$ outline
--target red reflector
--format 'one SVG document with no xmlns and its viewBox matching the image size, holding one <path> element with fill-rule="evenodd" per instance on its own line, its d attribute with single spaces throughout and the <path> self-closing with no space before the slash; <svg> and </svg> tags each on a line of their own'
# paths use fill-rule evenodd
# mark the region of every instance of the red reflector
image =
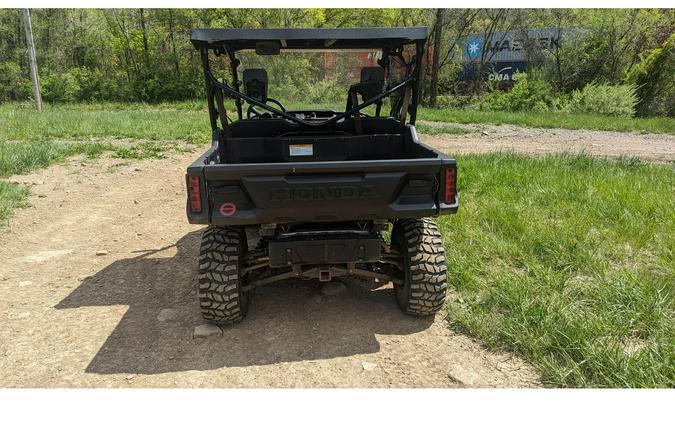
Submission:
<svg viewBox="0 0 675 422">
<path fill-rule="evenodd" d="M 445 184 L 444 199 L 444 203 L 448 204 L 452 204 L 455 202 L 456 190 L 456 168 L 450 167 L 445 169 Z"/>
<path fill-rule="evenodd" d="M 189 200 L 190 208 L 193 213 L 200 213 L 202 210 L 201 198 L 200 187 L 200 180 L 199 176 L 188 176 L 188 186 Z"/>
</svg>

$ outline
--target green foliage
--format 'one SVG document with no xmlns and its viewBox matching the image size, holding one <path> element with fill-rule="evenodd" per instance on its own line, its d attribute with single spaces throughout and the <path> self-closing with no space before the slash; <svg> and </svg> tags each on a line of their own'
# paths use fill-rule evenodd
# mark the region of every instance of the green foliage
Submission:
<svg viewBox="0 0 675 422">
<path fill-rule="evenodd" d="M 486 35 L 487 29 L 516 31 L 532 28 L 550 28 L 560 32 L 562 46 L 554 50 L 542 50 L 524 46 L 529 71 L 542 70 L 542 78 L 551 87 L 554 95 L 547 99 L 532 103 L 530 93 L 526 93 L 525 101 L 511 106 L 501 103 L 512 99 L 519 100 L 517 96 L 492 96 L 482 109 L 507 110 L 523 109 L 523 104 L 532 104 L 532 110 L 569 112 L 572 92 L 592 83 L 600 85 L 635 85 L 639 90 L 640 84 L 625 78 L 626 74 L 633 69 L 644 53 L 662 45 L 665 39 L 672 35 L 675 11 L 671 9 L 549 9 L 517 10 L 500 9 L 491 11 L 476 10 L 477 17 L 470 26 L 468 33 Z M 640 99 L 645 98 L 650 103 L 636 113 L 641 117 L 653 115 L 667 115 L 675 90 L 672 86 L 661 78 L 652 75 L 651 80 L 659 79 L 662 86 L 643 95 L 638 94 Z M 469 83 L 464 82 L 456 87 L 441 85 L 441 93 L 451 93 L 459 89 L 463 92 L 470 91 L 476 94 L 484 93 L 484 84 L 473 81 Z M 672 77 L 672 64 L 667 66 L 657 66 L 663 74 Z M 660 59 L 672 61 L 675 54 L 669 53 Z M 461 61 L 461 54 L 455 54 L 453 64 Z M 464 23 L 462 19 L 453 19 L 451 24 Z M 453 38 L 448 38 L 447 44 L 451 46 Z"/>
<path fill-rule="evenodd" d="M 675 170 L 672 166 L 650 165 L 634 160 L 599 160 L 586 155 L 560 155 L 536 159 L 510 154 L 491 154 L 456 157 L 461 164 L 458 183 L 463 205 L 457 215 L 438 219 L 445 238 L 449 277 L 459 299 L 451 302 L 448 317 L 453 326 L 479 337 L 490 347 L 516 351 L 538 366 L 548 381 L 557 386 L 584 387 L 675 387 L 675 267 L 675 203 L 672 192 Z"/>
<path fill-rule="evenodd" d="M 189 42 L 189 28 L 196 27 L 253 28 L 266 27 L 328 27 L 434 25 L 436 12 L 428 9 L 142 9 L 34 9 L 32 16 L 38 60 L 45 99 L 50 102 L 137 101 L 156 102 L 203 98 L 203 78 L 199 54 Z M 488 31 L 520 30 L 530 28 L 576 29 L 563 35 L 563 47 L 557 51 L 527 51 L 530 69 L 545 69 L 542 78 L 557 94 L 547 98 L 544 86 L 537 86 L 540 80 L 523 83 L 512 95 L 491 97 L 482 108 L 493 110 L 548 110 L 566 111 L 570 103 L 561 93 L 570 93 L 590 83 L 620 85 L 630 69 L 631 78 L 644 82 L 628 81 L 638 87 L 638 115 L 672 115 L 673 106 L 672 53 L 654 51 L 654 57 L 636 66 L 643 53 L 661 47 L 672 30 L 675 13 L 672 9 L 540 9 L 522 10 L 500 9 L 447 9 L 445 15 L 440 54 L 439 94 L 455 92 L 462 54 L 456 41 L 470 34 L 484 34 Z M 307 101 L 308 96 L 344 103 L 347 87 L 359 77 L 346 71 L 355 65 L 343 58 L 334 68 L 327 66 L 323 57 L 305 58 L 300 55 L 281 55 L 267 62 L 258 58 L 243 59 L 240 70 L 255 66 L 266 67 L 270 76 L 270 96 L 287 101 Z M 24 101 L 32 96 L 19 9 L 0 9 L 0 101 Z M 213 66 L 221 78 L 231 79 L 221 56 L 219 66 Z M 421 89 L 423 100 L 428 98 L 429 74 L 425 72 Z M 443 106 L 462 106 L 464 100 L 441 100 Z M 517 101 L 513 106 L 504 103 L 511 100 Z M 482 84 L 477 84 L 476 91 L 482 91 Z"/>
<path fill-rule="evenodd" d="M 31 14 L 45 101 L 53 102 L 100 101 L 139 101 L 156 102 L 203 98 L 204 85 L 200 56 L 189 41 L 189 29 L 198 27 L 252 28 L 271 27 L 340 27 L 357 25 L 374 26 L 399 26 L 423 24 L 428 17 L 428 10 L 280 9 L 34 9 Z M 30 96 L 30 81 L 25 55 L 25 43 L 21 35 L 19 10 L 0 10 L 0 95 L 0 101 L 27 100 Z M 335 78 L 329 74 L 321 74 L 322 58 L 306 59 L 293 55 L 281 55 L 266 66 L 270 76 L 270 96 L 284 100 L 306 100 L 308 90 L 314 88 L 337 99 L 330 82 L 323 82 L 321 89 L 314 87 L 314 81 Z M 338 82 L 342 83 L 346 68 L 343 63 L 337 63 Z M 256 64 L 255 59 L 241 64 L 240 71 Z"/>
<path fill-rule="evenodd" d="M 571 101 L 569 106 L 569 110 L 574 113 L 582 113 L 597 114 L 621 117 L 632 117 L 635 111 L 635 107 L 637 100 L 634 87 L 630 85 L 621 85 L 613 86 L 611 85 L 590 83 L 581 90 L 573 92 Z"/>
<path fill-rule="evenodd" d="M 171 72 L 166 72 L 161 70 L 153 72 L 145 72 L 137 77 L 132 84 L 132 89 L 135 97 L 143 101 L 151 102 L 170 101 L 174 101 L 192 98 L 198 98 L 204 89 L 202 79 L 204 75 L 192 75 L 184 74 L 176 75 Z"/>
<path fill-rule="evenodd" d="M 120 94 L 118 87 L 98 69 L 93 69 L 85 67 L 76 67 L 64 72 L 48 73 L 42 77 L 41 84 L 43 97 L 46 101 L 56 103 L 79 102 L 91 102 L 105 100 L 117 99 Z"/>
<path fill-rule="evenodd" d="M 473 100 L 473 97 L 466 95 L 467 96 L 453 95 L 439 95 L 437 98 L 437 108 L 459 108 L 467 106 L 471 104 Z"/>
<path fill-rule="evenodd" d="M 110 99 L 111 93 L 115 91 L 115 86 L 109 79 L 105 77 L 99 69 L 92 69 L 85 67 L 76 67 L 67 72 L 72 75 L 77 86 L 76 101 L 85 102 L 90 102 Z"/>
<path fill-rule="evenodd" d="M 338 83 L 337 79 L 323 79 L 307 87 L 306 93 L 306 100 L 313 103 L 337 102 L 346 98 L 345 87 Z"/>
<path fill-rule="evenodd" d="M 590 83 L 580 90 L 575 90 L 570 94 L 560 93 L 556 94 L 541 72 L 532 71 L 526 74 L 518 74 L 517 81 L 511 90 L 503 90 L 493 87 L 492 91 L 466 105 L 470 109 L 489 111 L 507 111 L 516 112 L 523 111 L 544 114 L 551 111 L 576 114 L 594 114 L 621 117 L 633 117 L 637 100 L 634 87 L 630 85 L 615 85 Z M 459 101 L 443 100 L 442 105 L 459 106 Z"/>
<path fill-rule="evenodd" d="M 11 62 L 0 62 L 0 102 L 5 101 L 11 101 L 22 100 L 28 98 L 32 95 L 32 90 L 30 78 L 23 74 L 22 70 L 18 64 Z"/>
<path fill-rule="evenodd" d="M 566 35 L 561 49 L 551 66 L 559 72 L 556 79 L 560 79 L 562 83 L 559 87 L 567 92 L 581 88 L 590 83 L 618 85 L 623 82 L 626 73 L 633 65 L 642 52 L 659 46 L 663 41 L 663 33 L 671 35 L 675 16 L 674 10 L 636 9 L 590 9 L 582 11 L 570 9 L 561 11 L 568 16 L 557 17 L 564 22 L 550 22 L 555 26 L 582 28 Z"/>
<path fill-rule="evenodd" d="M 173 101 L 188 98 L 198 98 L 203 89 L 201 75 L 192 75 L 182 74 L 177 76 L 163 71 L 142 73 L 136 78 L 126 92 L 98 69 L 92 69 L 85 67 L 76 67 L 64 72 L 46 74 L 41 81 L 44 99 L 49 102 L 56 103 L 88 102 L 118 100 L 131 97 L 150 102 Z"/>
<path fill-rule="evenodd" d="M 26 198 L 30 191 L 25 187 L 12 184 L 0 181 L 0 228 L 4 227 L 14 211 L 14 209 L 26 206 Z"/>
<path fill-rule="evenodd" d="M 69 71 L 70 72 L 46 74 L 41 78 L 42 95 L 44 100 L 50 102 L 73 102 L 77 100 L 80 88 L 73 73 Z"/>
<path fill-rule="evenodd" d="M 440 68 L 439 73 L 438 85 L 439 87 L 439 92 L 451 92 L 458 80 L 459 74 L 461 70 L 461 65 L 457 62 L 451 62 Z M 454 53 L 458 56 L 462 54 L 458 47 L 456 47 Z"/>
<path fill-rule="evenodd" d="M 552 90 L 550 86 L 539 73 L 535 72 L 518 74 L 517 81 L 512 89 L 507 91 L 495 90 L 491 93 L 487 95 L 475 105 L 480 109 L 485 110 L 508 111 L 527 111 L 544 112 L 548 110 L 553 98 Z"/>
<path fill-rule="evenodd" d="M 672 34 L 661 47 L 653 50 L 638 64 L 632 69 L 627 78 L 632 83 L 637 86 L 637 96 L 639 100 L 637 104 L 637 115 L 641 116 L 654 115 L 660 115 L 675 116 L 675 34 Z"/>
<path fill-rule="evenodd" d="M 269 91 L 268 95 L 284 103 L 293 102 L 318 103 L 346 102 L 347 88 L 356 81 L 357 75 L 352 75 L 351 70 L 359 65 L 359 59 L 352 53 L 337 52 L 333 57 L 334 61 L 332 65 L 327 65 L 323 53 L 303 53 L 283 54 L 276 56 L 258 56 L 251 52 L 242 52 L 240 56 L 241 62 L 240 69 L 261 68 L 266 70 L 268 74 Z"/>
</svg>

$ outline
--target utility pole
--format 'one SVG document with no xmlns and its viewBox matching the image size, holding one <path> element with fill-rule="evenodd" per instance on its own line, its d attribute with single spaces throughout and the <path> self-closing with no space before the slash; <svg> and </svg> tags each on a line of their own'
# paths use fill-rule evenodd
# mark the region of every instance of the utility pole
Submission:
<svg viewBox="0 0 675 422">
<path fill-rule="evenodd" d="M 436 20 L 434 30 L 434 35 L 432 63 L 432 68 L 430 92 L 430 105 L 435 108 L 437 104 L 438 84 L 439 70 L 440 62 L 439 64 L 440 56 L 441 42 L 444 13 L 445 9 L 440 8 L 436 10 Z"/>
<path fill-rule="evenodd" d="M 30 17 L 28 9 L 22 9 L 22 14 L 23 22 L 26 34 L 26 38 L 28 47 L 30 68 L 31 76 L 36 104 L 36 110 L 41 113 L 42 109 L 42 103 L 36 58 Z"/>
</svg>

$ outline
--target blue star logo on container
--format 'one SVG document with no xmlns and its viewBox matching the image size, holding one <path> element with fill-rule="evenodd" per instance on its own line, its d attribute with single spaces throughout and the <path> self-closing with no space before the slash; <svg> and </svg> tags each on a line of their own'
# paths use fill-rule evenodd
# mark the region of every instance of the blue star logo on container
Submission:
<svg viewBox="0 0 675 422">
<path fill-rule="evenodd" d="M 467 39 L 466 44 L 466 52 L 465 50 L 466 56 L 470 59 L 475 59 L 480 57 L 483 44 L 483 41 L 481 37 L 472 37 Z"/>
</svg>

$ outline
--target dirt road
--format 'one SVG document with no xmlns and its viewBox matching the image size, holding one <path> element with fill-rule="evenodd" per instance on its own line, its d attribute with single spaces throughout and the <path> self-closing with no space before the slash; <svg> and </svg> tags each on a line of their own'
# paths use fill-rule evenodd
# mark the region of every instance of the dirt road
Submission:
<svg viewBox="0 0 675 422">
<path fill-rule="evenodd" d="M 538 386 L 534 371 L 514 355 L 489 353 L 470 338 L 454 333 L 439 316 L 435 320 L 407 317 L 398 310 L 390 287 L 373 290 L 356 282 L 347 282 L 347 290 L 338 296 L 321 296 L 319 282 L 301 282 L 267 286 L 256 291 L 247 320 L 224 331 L 221 336 L 193 339 L 193 328 L 201 322 L 194 291 L 200 228 L 186 224 L 183 169 L 197 156 L 198 152 L 163 160 L 151 160 L 121 165 L 121 160 L 103 159 L 87 163 L 76 159 L 31 175 L 13 177 L 32 184 L 31 207 L 17 211 L 8 228 L 0 232 L 0 387 L 147 387 L 151 386 L 286 387 L 389 387 Z"/>
<path fill-rule="evenodd" d="M 469 129 L 474 132 L 464 135 L 447 135 L 423 136 L 424 142 L 446 153 L 482 153 L 496 151 L 512 151 L 520 153 L 539 155 L 555 152 L 584 152 L 596 156 L 615 158 L 624 156 L 635 157 L 650 161 L 665 162 L 675 162 L 675 136 L 666 134 L 645 134 L 601 131 L 557 129 L 526 128 L 509 125 L 499 125 L 453 124 L 453 126 Z M 424 122 L 429 125 L 440 125 L 439 123 Z"/>
</svg>

